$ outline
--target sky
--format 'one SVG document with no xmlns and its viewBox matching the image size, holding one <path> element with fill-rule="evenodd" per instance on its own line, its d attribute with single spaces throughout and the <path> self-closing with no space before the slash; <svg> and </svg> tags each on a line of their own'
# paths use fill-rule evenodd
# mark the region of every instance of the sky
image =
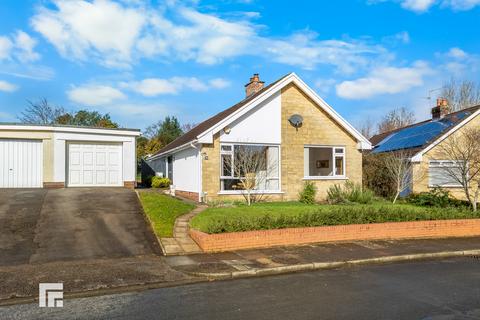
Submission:
<svg viewBox="0 0 480 320">
<path fill-rule="evenodd" d="M 480 13 L 480 0 L 378 0 L 294 1 L 226 0 L 221 1 L 59 0 L 3 0 L 0 11 L 0 122 L 19 122 L 18 117 L 29 103 L 45 98 L 51 103 L 71 111 L 86 109 L 107 113 L 123 127 L 143 129 L 168 115 L 177 116 L 182 123 L 197 123 L 243 99 L 245 95 L 244 86 L 253 73 L 258 73 L 267 84 L 290 72 L 296 73 L 347 120 L 357 127 L 367 120 L 376 121 L 392 108 L 405 107 L 413 111 L 418 121 L 426 119 L 443 84 L 451 79 L 479 81 L 480 66 L 480 29 L 477 24 Z"/>
</svg>

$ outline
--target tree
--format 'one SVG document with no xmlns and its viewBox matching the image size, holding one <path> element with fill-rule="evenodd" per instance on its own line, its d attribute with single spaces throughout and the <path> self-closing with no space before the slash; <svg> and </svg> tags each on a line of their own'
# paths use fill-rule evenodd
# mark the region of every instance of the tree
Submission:
<svg viewBox="0 0 480 320">
<path fill-rule="evenodd" d="M 360 124 L 360 133 L 365 137 L 368 139 L 375 135 L 374 123 L 373 122 L 370 118 L 368 118 Z"/>
<path fill-rule="evenodd" d="M 480 104 L 480 84 L 467 80 L 459 81 L 453 78 L 442 86 L 441 97 L 447 99 L 449 104 L 450 110 L 452 112 L 460 110 L 476 105 Z"/>
<path fill-rule="evenodd" d="M 185 133 L 191 130 L 198 125 L 195 123 L 185 123 L 181 125 L 182 132 Z"/>
<path fill-rule="evenodd" d="M 452 135 L 439 144 L 439 148 L 442 158 L 451 161 L 451 165 L 447 165 L 442 167 L 444 171 L 450 178 L 461 186 L 467 200 L 470 204 L 473 210 L 476 211 L 480 193 L 480 129 L 476 128 L 466 128 Z"/>
<path fill-rule="evenodd" d="M 415 122 L 415 117 L 413 113 L 402 106 L 401 108 L 397 108 L 390 111 L 382 118 L 378 125 L 378 133 L 382 133 L 390 131 L 407 126 Z"/>
<path fill-rule="evenodd" d="M 224 160 L 235 178 L 238 179 L 237 190 L 241 190 L 249 206 L 260 198 L 254 198 L 253 191 L 265 185 L 268 177 L 272 175 L 273 171 L 277 169 L 278 163 L 273 163 L 268 160 L 268 147 L 243 145 L 237 145 L 235 148 L 233 157 L 226 157 Z M 257 196 L 261 197 L 263 195 L 259 194 Z"/>
<path fill-rule="evenodd" d="M 44 98 L 37 102 L 27 101 L 29 105 L 21 114 L 18 118 L 23 123 L 33 124 L 50 125 L 56 123 L 56 119 L 65 114 L 65 110 L 61 107 L 53 106 L 49 103 L 47 99 Z"/>
<path fill-rule="evenodd" d="M 423 178 L 423 176 L 420 171 L 413 174 L 413 164 L 409 159 L 411 155 L 403 151 L 393 151 L 395 152 L 386 153 L 383 159 L 383 166 L 385 167 L 389 177 L 393 183 L 395 188 L 395 195 L 393 201 L 394 204 L 401 194 L 401 193 L 406 191 L 417 181 Z"/>
<path fill-rule="evenodd" d="M 148 138 L 149 142 L 145 145 L 146 151 L 145 149 L 146 154 L 152 154 L 156 152 L 167 145 L 178 137 L 183 134 L 180 124 L 178 120 L 175 116 L 168 116 L 163 120 L 159 121 L 145 129 L 144 136 Z"/>
<path fill-rule="evenodd" d="M 376 195 L 386 198 L 394 196 L 396 192 L 396 185 L 392 179 L 390 173 L 387 169 L 384 164 L 384 159 L 390 155 L 382 153 L 379 154 L 373 153 L 365 153 L 363 156 L 362 166 L 363 168 L 362 172 L 363 176 L 363 186 L 368 189 L 374 191 Z"/>
<path fill-rule="evenodd" d="M 65 113 L 60 116 L 56 118 L 55 122 L 59 124 L 67 125 L 86 126 L 91 127 L 114 128 L 118 128 L 119 126 L 118 124 L 112 121 L 109 114 L 105 114 L 103 115 L 96 111 L 80 110 L 73 114 Z"/>
</svg>

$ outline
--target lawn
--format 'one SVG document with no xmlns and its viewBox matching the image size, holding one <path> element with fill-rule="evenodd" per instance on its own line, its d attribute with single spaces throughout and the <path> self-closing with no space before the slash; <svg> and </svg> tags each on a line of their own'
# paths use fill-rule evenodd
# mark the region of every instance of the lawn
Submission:
<svg viewBox="0 0 480 320">
<path fill-rule="evenodd" d="M 241 205 L 230 207 L 217 207 L 209 208 L 193 218 L 190 224 L 192 228 L 208 233 L 236 232 L 241 231 L 275 229 L 281 228 L 354 224 L 427 220 L 479 218 L 478 214 L 466 208 L 450 208 L 428 207 L 406 204 L 393 204 L 385 202 L 379 202 L 371 204 L 327 205 L 308 205 L 297 202 L 279 202 L 275 203 L 258 203 L 251 206 Z"/>
<path fill-rule="evenodd" d="M 150 191 L 144 191 L 139 193 L 141 202 L 145 212 L 152 224 L 155 234 L 159 237 L 172 237 L 174 224 L 177 217 L 187 213 L 196 207 L 193 205 L 161 193 Z"/>
</svg>

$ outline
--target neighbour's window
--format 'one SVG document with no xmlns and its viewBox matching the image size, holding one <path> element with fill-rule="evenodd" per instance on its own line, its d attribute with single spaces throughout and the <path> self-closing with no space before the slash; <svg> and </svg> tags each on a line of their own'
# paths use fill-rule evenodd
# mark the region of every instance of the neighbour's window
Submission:
<svg viewBox="0 0 480 320">
<path fill-rule="evenodd" d="M 220 154 L 221 159 L 220 166 L 221 191 L 231 191 L 244 189 L 242 183 L 249 174 L 255 177 L 253 189 L 259 191 L 277 191 L 280 189 L 279 176 L 279 146 L 228 144 L 222 144 Z"/>
<path fill-rule="evenodd" d="M 457 161 L 449 160 L 434 160 L 429 162 L 429 185 L 432 187 L 461 187 L 460 181 L 462 176 L 461 171 L 461 167 Z"/>
<path fill-rule="evenodd" d="M 304 147 L 304 173 L 305 177 L 345 177 L 345 147 L 323 147 Z"/>
</svg>

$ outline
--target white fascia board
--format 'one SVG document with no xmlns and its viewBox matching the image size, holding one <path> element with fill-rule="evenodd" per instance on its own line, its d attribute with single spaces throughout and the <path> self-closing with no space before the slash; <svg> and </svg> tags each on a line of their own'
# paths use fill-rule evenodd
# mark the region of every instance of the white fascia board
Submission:
<svg viewBox="0 0 480 320">
<path fill-rule="evenodd" d="M 480 114 L 480 109 L 479 109 L 466 118 L 458 124 L 453 128 L 441 136 L 436 140 L 425 148 L 414 155 L 411 159 L 412 162 L 421 162 L 424 154 L 436 146 L 452 134 L 454 133 L 461 128 Z"/>
<path fill-rule="evenodd" d="M 0 125 L 0 130 L 9 130 L 16 131 L 20 130 L 25 131 L 45 131 L 58 132 L 79 133 L 102 134 L 109 135 L 132 136 L 140 136 L 142 132 L 134 130 L 110 129 L 91 128 L 75 127 L 47 126 L 25 125 Z"/>
<path fill-rule="evenodd" d="M 349 132 L 353 136 L 359 141 L 358 149 L 371 149 L 372 147 L 370 141 L 361 134 L 329 105 L 322 99 L 307 85 L 294 73 L 291 73 L 282 80 L 238 110 L 227 117 L 209 129 L 198 136 L 199 141 L 202 141 L 206 135 L 212 136 L 221 130 L 227 125 L 231 123 L 254 108 L 259 104 L 266 100 L 276 92 L 292 82 L 304 92 L 317 104 L 325 110 L 329 115 Z"/>
<path fill-rule="evenodd" d="M 166 156 L 174 154 L 185 149 L 192 148 L 193 146 L 193 145 L 197 144 L 197 140 L 193 140 L 182 145 L 167 151 L 153 156 L 146 159 L 147 160 L 152 160 L 157 158 Z"/>
</svg>

